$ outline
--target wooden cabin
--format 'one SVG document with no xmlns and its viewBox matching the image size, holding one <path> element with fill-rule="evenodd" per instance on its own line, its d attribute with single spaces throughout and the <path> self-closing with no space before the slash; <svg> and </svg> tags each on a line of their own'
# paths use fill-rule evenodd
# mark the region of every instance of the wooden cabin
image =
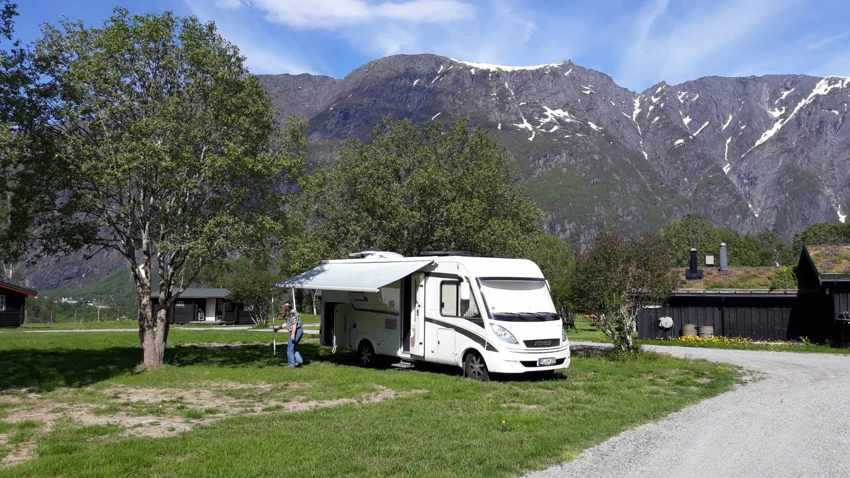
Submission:
<svg viewBox="0 0 850 478">
<path fill-rule="evenodd" d="M 172 307 L 171 313 L 172 323 L 204 322 L 234 324 L 253 324 L 249 314 L 244 308 L 243 304 L 230 299 L 231 294 L 228 289 L 220 288 L 212 288 L 195 287 L 184 289 L 178 296 Z M 152 297 L 155 310 L 158 309 L 159 293 L 153 292 Z"/>
<path fill-rule="evenodd" d="M 38 296 L 36 291 L 25 287 L 2 281 L 0 281 L 0 327 L 17 327 L 23 324 L 26 319 L 26 298 Z"/>
<path fill-rule="evenodd" d="M 740 337 L 756 340 L 792 340 L 811 334 L 811 324 L 801 308 L 797 289 L 783 289 L 771 288 L 775 274 L 779 272 L 778 267 L 728 267 L 728 249 L 721 243 L 719 267 L 715 267 L 714 257 L 704 263 L 705 269 L 700 269 L 696 250 L 691 250 L 688 268 L 673 271 L 680 279 L 679 285 L 663 303 L 645 308 L 639 315 L 637 323 L 638 333 L 641 338 L 679 337 L 687 324 L 700 328 L 709 326 L 715 336 Z M 671 330 L 659 328 L 661 317 L 671 317 L 673 326 Z"/>
<path fill-rule="evenodd" d="M 806 308 L 817 322 L 822 332 L 818 338 L 836 344 L 850 345 L 850 245 L 812 245 L 804 247 L 797 270 L 798 281 L 801 293 L 801 300 L 805 302 Z"/>
<path fill-rule="evenodd" d="M 850 245 L 811 245 L 803 248 L 798 265 L 795 270 L 797 289 L 769 289 L 771 271 L 777 268 L 749 267 L 730 268 L 725 271 L 706 267 L 705 275 L 698 280 L 685 280 L 664 303 L 646 308 L 638 316 L 638 333 L 641 338 L 654 338 L 662 336 L 679 337 L 684 325 L 713 326 L 714 335 L 769 340 L 795 340 L 805 337 L 811 341 L 843 346 L 850 344 Z M 673 327 L 669 332 L 659 329 L 660 317 L 673 318 Z M 729 283 L 744 284 L 748 288 L 728 287 Z M 676 272 L 684 278 L 687 273 L 681 269 Z"/>
</svg>

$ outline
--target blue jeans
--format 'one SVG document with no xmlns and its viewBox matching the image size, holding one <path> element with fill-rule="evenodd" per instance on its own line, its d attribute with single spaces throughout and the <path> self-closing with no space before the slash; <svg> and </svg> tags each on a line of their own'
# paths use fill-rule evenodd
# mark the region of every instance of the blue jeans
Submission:
<svg viewBox="0 0 850 478">
<path fill-rule="evenodd" d="M 303 364 L 303 359 L 300 353 L 296 351 L 296 346 L 300 341 L 303 336 L 303 329 L 298 327 L 294 338 L 290 335 L 287 346 L 287 354 L 288 364 L 294 366 Z"/>
</svg>

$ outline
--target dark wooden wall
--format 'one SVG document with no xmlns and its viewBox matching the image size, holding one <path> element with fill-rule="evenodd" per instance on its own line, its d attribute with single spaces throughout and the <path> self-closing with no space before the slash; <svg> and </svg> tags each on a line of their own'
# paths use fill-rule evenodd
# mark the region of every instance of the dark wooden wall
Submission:
<svg viewBox="0 0 850 478">
<path fill-rule="evenodd" d="M 18 327 L 23 323 L 25 316 L 25 305 L 26 297 L 25 295 L 6 290 L 0 290 L 0 295 L 5 295 L 6 306 L 5 311 L 0 312 L 0 327 L 6 326 L 11 327 Z"/>
<path fill-rule="evenodd" d="M 205 315 L 206 307 L 206 298 L 199 299 L 176 299 L 184 303 L 184 307 L 176 307 L 176 301 L 172 308 L 172 323 L 186 323 L 197 320 L 199 312 Z M 253 325 L 253 322 L 241 303 L 233 302 L 223 299 L 217 299 L 218 302 L 224 301 L 223 308 L 224 312 L 223 317 L 223 322 L 232 324 Z M 158 300 L 154 298 L 154 309 L 158 310 Z"/>
<path fill-rule="evenodd" d="M 646 309 L 638 316 L 638 333 L 641 338 L 656 338 L 663 335 L 657 326 L 659 317 L 668 316 L 675 322 L 670 336 L 679 337 L 684 324 L 693 324 L 697 326 L 710 325 L 714 327 L 714 335 L 733 337 L 745 337 L 753 339 L 787 340 L 805 335 L 805 318 L 795 295 L 779 295 L 773 296 L 736 294 L 735 296 L 708 295 L 695 297 L 691 296 L 673 296 L 662 307 Z"/>
<path fill-rule="evenodd" d="M 846 320 L 850 321 L 850 286 L 840 287 L 836 287 L 833 293 L 833 316 L 835 320 Z"/>
</svg>

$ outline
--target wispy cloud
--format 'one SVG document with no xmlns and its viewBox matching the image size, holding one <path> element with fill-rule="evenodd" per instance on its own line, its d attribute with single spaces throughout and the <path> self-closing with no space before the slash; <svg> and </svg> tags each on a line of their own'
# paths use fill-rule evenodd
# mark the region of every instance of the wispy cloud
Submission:
<svg viewBox="0 0 850 478">
<path fill-rule="evenodd" d="M 839 41 L 850 37 L 850 30 L 844 32 L 824 37 L 809 43 L 805 46 L 809 50 L 817 50 L 833 44 Z"/>
<path fill-rule="evenodd" d="M 475 9 L 467 3 L 457 0 L 411 0 L 399 2 L 390 1 L 379 3 L 372 3 L 361 0 L 220 0 L 224 2 L 224 7 L 233 8 L 243 5 L 263 11 L 269 21 L 297 28 L 314 29 L 325 29 L 379 21 L 396 21 L 416 24 L 453 22 L 474 17 Z"/>
<path fill-rule="evenodd" d="M 671 11 L 668 0 L 656 0 L 645 7 L 635 20 L 632 33 L 628 40 L 633 45 L 623 58 L 618 69 L 618 79 L 630 85 L 642 84 L 663 79 L 674 82 L 690 79 L 704 73 L 707 65 L 720 63 L 716 59 L 740 52 L 741 48 L 765 30 L 771 28 L 774 21 L 794 4 L 794 0 L 753 0 L 716 2 L 707 10 L 692 7 Z M 757 60 L 737 55 L 732 55 L 742 62 Z"/>
<path fill-rule="evenodd" d="M 676 83 L 712 74 L 720 75 L 817 72 L 829 69 L 841 74 L 846 55 L 843 45 L 850 36 L 850 32 L 835 12 L 845 10 L 841 0 L 825 0 L 833 5 L 807 9 L 806 0 L 717 0 L 713 2 L 694 2 L 687 0 L 574 0 L 570 2 L 530 2 L 522 0 L 171 0 L 185 2 L 196 15 L 216 22 L 224 34 L 241 48 L 254 72 L 321 72 L 340 76 L 372 58 L 399 53 L 432 53 L 474 61 L 512 65 L 551 63 L 571 58 L 578 63 L 611 74 L 618 83 L 639 91 L 660 80 Z M 826 17 L 833 20 L 830 28 L 821 28 Z"/>
<path fill-rule="evenodd" d="M 268 39 L 261 30 L 248 28 L 242 23 L 236 19 L 225 15 L 220 15 L 218 11 L 202 1 L 194 0 L 184 0 L 185 4 L 192 14 L 205 21 L 215 21 L 219 32 L 229 41 L 239 47 L 241 53 L 246 59 L 246 63 L 250 71 L 257 74 L 302 73 L 317 73 L 317 69 L 310 64 L 302 61 L 295 56 L 286 55 L 286 50 Z M 220 9 L 231 9 L 238 8 L 243 0 L 216 0 L 216 6 Z"/>
</svg>

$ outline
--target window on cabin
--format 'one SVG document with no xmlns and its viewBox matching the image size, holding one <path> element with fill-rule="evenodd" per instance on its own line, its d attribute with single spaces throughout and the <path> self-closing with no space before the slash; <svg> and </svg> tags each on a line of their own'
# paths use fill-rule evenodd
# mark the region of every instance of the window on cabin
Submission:
<svg viewBox="0 0 850 478">
<path fill-rule="evenodd" d="M 445 317 L 458 317 L 458 296 L 459 282 L 442 281 L 440 289 L 441 315 Z"/>
<path fill-rule="evenodd" d="M 4 295 L 0 295 L 0 312 L 4 312 L 6 309 L 6 296 Z"/>
<path fill-rule="evenodd" d="M 445 317 L 460 317 L 468 319 L 480 318 L 480 314 L 474 298 L 462 299 L 459 292 L 460 286 L 460 282 L 456 281 L 442 281 L 440 290 L 441 298 L 441 315 Z"/>
</svg>

